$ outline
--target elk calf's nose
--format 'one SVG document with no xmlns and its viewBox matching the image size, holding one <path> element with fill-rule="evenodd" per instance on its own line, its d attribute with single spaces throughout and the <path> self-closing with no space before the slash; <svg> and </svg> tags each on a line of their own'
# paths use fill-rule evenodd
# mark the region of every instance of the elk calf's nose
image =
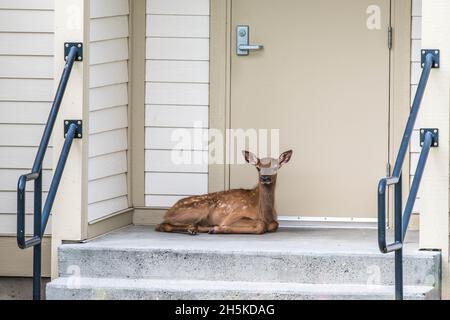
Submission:
<svg viewBox="0 0 450 320">
<path fill-rule="evenodd" d="M 271 181 L 271 177 L 269 176 L 261 176 L 261 181 L 264 182 L 270 182 Z"/>
</svg>

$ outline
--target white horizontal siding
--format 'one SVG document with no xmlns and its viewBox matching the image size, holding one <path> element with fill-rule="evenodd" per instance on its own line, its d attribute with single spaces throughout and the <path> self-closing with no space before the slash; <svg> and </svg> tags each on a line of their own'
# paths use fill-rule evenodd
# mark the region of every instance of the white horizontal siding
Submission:
<svg viewBox="0 0 450 320">
<path fill-rule="evenodd" d="M 186 197 L 187 196 L 180 196 L 160 195 L 146 195 L 145 200 L 146 203 L 155 208 L 167 208 L 173 206 L 173 204 L 182 199 Z"/>
<path fill-rule="evenodd" d="M 95 134 L 90 134 L 89 147 L 89 157 L 93 158 L 98 156 L 127 150 L 128 148 L 128 144 L 127 129 L 121 129 L 117 130 L 113 130 Z"/>
<path fill-rule="evenodd" d="M 0 10 L 0 29 L 4 32 L 28 32 L 32 30 L 36 32 L 40 32 L 53 33 L 54 24 L 53 17 L 53 11 L 49 10 L 15 10 L 12 9 L 8 10 Z"/>
<path fill-rule="evenodd" d="M 208 174 L 176 173 L 146 173 L 145 180 L 146 178 L 146 193 L 150 195 L 195 195 L 207 193 L 207 186 Z"/>
<path fill-rule="evenodd" d="M 112 85 L 124 83 L 128 83 L 128 65 L 127 61 L 119 61 L 117 62 L 113 62 L 102 64 L 95 65 L 91 65 L 90 72 L 90 88 L 95 88 Z"/>
<path fill-rule="evenodd" d="M 95 19 L 91 20 L 91 24 L 90 37 L 91 44 L 97 41 L 116 39 L 122 39 L 128 37 L 128 16 L 124 15 L 122 16 L 110 17 L 106 17 L 102 19 Z"/>
<path fill-rule="evenodd" d="M 0 168 L 13 169 L 27 169 L 31 170 L 35 156 L 37 151 L 37 147 L 10 147 L 0 146 Z M 52 169 L 52 162 L 51 149 L 50 147 L 44 158 L 43 167 L 45 169 Z"/>
<path fill-rule="evenodd" d="M 17 191 L 4 191 L 0 193 L 0 216 L 3 214 L 11 214 L 17 217 L 17 208 L 16 204 L 17 200 Z M 33 214 L 33 202 L 34 192 L 26 192 L 26 201 L 25 210 L 26 214 Z M 47 193 L 45 191 L 43 194 L 43 203 L 45 203 L 47 197 Z M 14 233 L 17 231 L 13 229 Z"/>
<path fill-rule="evenodd" d="M 149 60 L 147 63 L 147 81 L 152 82 L 198 83 L 209 83 L 209 61 L 167 61 Z"/>
<path fill-rule="evenodd" d="M 127 172 L 127 155 L 126 151 L 122 151 L 113 153 L 100 156 L 90 159 L 89 164 L 89 180 L 92 181 L 116 175 L 122 174 Z"/>
<path fill-rule="evenodd" d="M 49 102 L 53 100 L 53 80 L 31 79 L 24 79 L 4 78 L 0 80 L 0 101 L 10 101 Z"/>
<path fill-rule="evenodd" d="M 209 16 L 210 12 L 209 0 L 147 0 L 147 13 L 152 14 L 180 15 L 204 15 Z"/>
<path fill-rule="evenodd" d="M 181 38 L 147 38 L 147 46 L 148 50 L 146 55 L 147 59 L 174 60 L 186 60 L 209 61 L 209 39 Z"/>
<path fill-rule="evenodd" d="M 208 158 L 208 151 L 188 151 L 166 150 L 147 150 L 145 154 L 145 161 L 146 165 L 145 170 L 148 172 L 174 172 L 197 173 L 208 173 L 208 166 L 207 162 Z"/>
<path fill-rule="evenodd" d="M 93 64 L 110 63 L 120 61 L 126 61 L 128 58 L 128 38 L 119 38 L 121 39 L 103 40 L 105 41 L 95 42 L 91 43 L 90 50 L 90 62 Z"/>
<path fill-rule="evenodd" d="M 128 0 L 91 0 L 90 41 L 90 104 L 89 127 L 90 141 L 89 145 L 88 192 L 88 220 L 91 222 L 128 208 L 128 163 L 127 159 L 128 143 L 128 88 L 129 30 L 128 26 L 129 16 Z"/>
<path fill-rule="evenodd" d="M 105 18 L 117 16 L 129 16 L 129 0 L 92 0 L 90 9 L 91 13 L 91 19 L 98 18 Z"/>
<path fill-rule="evenodd" d="M 171 105 L 194 105 L 209 106 L 209 88 L 208 84 L 178 83 L 160 83 L 148 82 L 146 86 L 146 100 L 148 104 Z"/>
<path fill-rule="evenodd" d="M 0 56 L 0 78 L 18 78 L 49 79 L 53 79 L 53 58 L 44 56 L 41 57 L 37 56 Z"/>
<path fill-rule="evenodd" d="M 89 216 L 90 222 L 100 219 L 108 215 L 113 214 L 117 212 L 118 208 L 128 208 L 128 196 L 122 196 L 122 197 L 110 199 L 103 201 L 94 203 L 88 205 Z"/>
<path fill-rule="evenodd" d="M 53 34 L 38 33 L 34 34 L 31 30 L 29 33 L 0 33 L 0 51 L 2 55 L 13 55 L 38 56 L 53 56 L 54 46 L 54 38 Z"/>
<path fill-rule="evenodd" d="M 208 129 L 176 128 L 159 128 L 147 127 L 145 133 L 145 145 L 146 149 L 167 150 L 201 150 L 203 151 L 208 150 Z"/>
<path fill-rule="evenodd" d="M 146 122 L 148 126 L 155 127 L 179 127 L 190 128 L 195 127 L 208 128 L 209 118 L 209 110 L 207 106 L 188 106 L 166 105 L 146 105 Z"/>
<path fill-rule="evenodd" d="M 126 82 L 121 84 L 114 85 L 98 88 L 94 88 L 90 89 L 90 110 L 93 111 L 100 110 L 106 108 L 115 107 L 120 106 L 127 105 L 128 101 L 128 87 Z"/>
<path fill-rule="evenodd" d="M 52 102 L 54 90 L 53 73 L 54 57 L 54 0 L 0 0 L 0 177 L 0 234 L 15 234 L 16 230 L 17 199 L 16 190 L 19 176 L 28 173 L 31 169 Z M 50 146 L 44 160 L 43 183 L 44 192 L 48 191 L 52 175 L 52 149 Z M 34 187 L 31 181 L 27 186 L 27 192 L 26 211 L 28 215 L 26 221 L 28 234 L 32 233 L 33 192 Z M 47 233 L 52 232 L 49 225 Z"/>
<path fill-rule="evenodd" d="M 202 38 L 209 38 L 209 16 L 179 15 L 147 15 L 147 35 L 150 37 L 171 37 Z"/>
<path fill-rule="evenodd" d="M 146 205 L 150 207 L 170 207 L 178 200 L 189 195 L 206 193 L 207 189 L 208 166 L 207 162 L 209 115 L 209 0 L 147 0 L 147 23 L 146 27 L 147 41 L 146 82 L 145 151 L 145 181 Z"/>
<path fill-rule="evenodd" d="M 17 228 L 17 218 L 16 214 L 0 214 L 0 234 L 2 235 L 15 236 Z M 33 235 L 33 216 L 28 214 L 25 218 L 25 227 L 26 235 Z M 52 218 L 50 216 L 45 233 L 47 235 L 51 234 Z"/>
<path fill-rule="evenodd" d="M 127 195 L 127 174 L 119 174 L 121 175 L 112 176 L 92 181 L 89 181 L 89 204 L 91 204 L 108 200 Z"/>
<path fill-rule="evenodd" d="M 51 103 L 47 102 L 41 103 L 37 102 L 9 101 L 0 101 L 0 105 L 1 123 L 6 124 L 45 124 L 48 118 L 48 114 L 51 107 Z"/>
<path fill-rule="evenodd" d="M 54 8 L 54 0 L 0 0 L 0 9 L 15 9 L 36 10 L 53 10 Z"/>
<path fill-rule="evenodd" d="M 0 124 L 0 145 L 5 146 L 12 146 L 31 147 L 39 145 L 45 125 L 38 125 L 30 124 L 32 125 L 14 124 Z"/>
<path fill-rule="evenodd" d="M 18 177 L 25 174 L 29 174 L 29 170 L 19 169 L 0 169 L 0 192 L 16 192 L 17 190 Z M 42 187 L 44 192 L 48 192 L 51 181 L 52 174 L 51 170 L 43 170 L 43 183 Z M 34 183 L 28 181 L 26 191 L 34 191 Z"/>
<path fill-rule="evenodd" d="M 128 110 L 127 106 L 120 106 L 91 112 L 90 117 L 90 121 L 89 132 L 92 134 L 98 133 L 120 129 L 128 127 Z"/>
</svg>

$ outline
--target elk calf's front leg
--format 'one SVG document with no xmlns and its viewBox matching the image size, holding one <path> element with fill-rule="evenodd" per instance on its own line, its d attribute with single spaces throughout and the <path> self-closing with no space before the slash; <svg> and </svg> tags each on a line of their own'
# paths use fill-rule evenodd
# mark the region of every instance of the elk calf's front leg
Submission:
<svg viewBox="0 0 450 320">
<path fill-rule="evenodd" d="M 198 233 L 198 227 L 193 225 L 174 225 L 167 223 L 162 223 L 164 224 L 157 225 L 155 229 L 156 231 L 163 232 L 186 232 L 192 235 L 197 235 Z"/>
<path fill-rule="evenodd" d="M 241 222 L 241 223 L 229 226 L 217 226 L 212 229 L 210 233 L 215 234 L 258 234 L 256 235 L 264 234 L 266 231 L 266 227 L 264 223 L 262 222 L 255 222 L 251 221 L 253 222 Z"/>
</svg>

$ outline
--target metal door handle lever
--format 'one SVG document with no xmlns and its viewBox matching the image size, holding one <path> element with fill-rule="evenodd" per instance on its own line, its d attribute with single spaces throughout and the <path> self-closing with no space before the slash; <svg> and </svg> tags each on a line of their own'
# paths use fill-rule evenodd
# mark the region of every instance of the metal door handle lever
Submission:
<svg viewBox="0 0 450 320">
<path fill-rule="evenodd" d="M 238 25 L 236 29 L 236 54 L 239 56 L 245 56 L 249 55 L 250 51 L 254 51 L 263 49 L 264 47 L 261 45 L 253 45 L 249 44 L 249 26 L 243 25 Z"/>
<path fill-rule="evenodd" d="M 239 48 L 239 50 L 260 50 L 264 48 L 263 45 L 240 45 Z"/>
</svg>

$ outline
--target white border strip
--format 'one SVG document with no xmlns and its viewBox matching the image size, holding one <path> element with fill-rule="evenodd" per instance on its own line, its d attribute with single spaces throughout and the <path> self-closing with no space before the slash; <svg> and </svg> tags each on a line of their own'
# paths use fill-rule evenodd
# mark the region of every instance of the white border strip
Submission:
<svg viewBox="0 0 450 320">
<path fill-rule="evenodd" d="M 342 217 L 312 217 L 290 216 L 278 216 L 278 222 L 280 223 L 280 227 L 289 228 L 339 228 L 372 229 L 377 229 L 377 218 L 364 218 Z"/>
</svg>

